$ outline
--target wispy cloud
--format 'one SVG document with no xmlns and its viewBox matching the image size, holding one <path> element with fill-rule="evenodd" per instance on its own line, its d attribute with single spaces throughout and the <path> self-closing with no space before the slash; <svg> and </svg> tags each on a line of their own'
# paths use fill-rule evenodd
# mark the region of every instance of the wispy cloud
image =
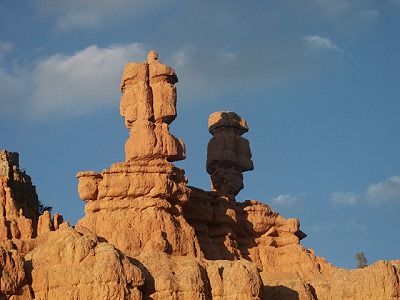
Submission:
<svg viewBox="0 0 400 300">
<path fill-rule="evenodd" d="M 358 200 L 358 196 L 355 194 L 351 192 L 345 193 L 338 191 L 331 194 L 331 201 L 335 204 L 342 205 L 346 205 L 353 206 L 357 204 Z"/>
<path fill-rule="evenodd" d="M 355 4 L 354 1 L 344 0 L 311 0 L 311 4 L 315 6 L 315 7 L 320 13 L 324 18 L 337 18 L 342 16 L 352 10 Z"/>
<path fill-rule="evenodd" d="M 118 87 L 124 64 L 132 60 L 143 61 L 146 55 L 145 47 L 140 44 L 130 44 L 126 45 L 113 45 L 104 49 L 94 45 L 70 55 L 56 54 L 39 61 L 32 67 L 19 68 L 8 71 L 0 68 L 0 89 L 4 95 L 0 99 L 1 107 L 7 107 L 8 112 L 14 110 L 34 118 L 44 118 L 50 115 L 65 117 L 84 114 L 93 111 L 97 111 L 112 105 L 118 105 L 120 95 Z M 20 83 L 24 81 L 23 88 Z"/>
<path fill-rule="evenodd" d="M 388 0 L 388 1 L 397 5 L 400 7 L 400 0 Z"/>
<path fill-rule="evenodd" d="M 374 206 L 378 206 L 386 204 L 395 203 L 400 203 L 400 176 L 393 176 L 381 182 L 370 184 L 361 195 L 353 192 L 345 192 L 338 191 L 331 194 L 331 202 L 338 205 L 344 205 L 353 206 L 361 202 L 361 200 L 370 205 Z"/>
<path fill-rule="evenodd" d="M 155 26 L 156 30 L 153 39 L 157 38 L 157 50 L 167 49 L 160 54 L 160 60 L 174 68 L 179 76 L 179 103 L 188 103 L 200 100 L 219 101 L 224 94 L 254 89 L 261 86 L 266 89 L 295 80 L 316 76 L 343 66 L 342 49 L 328 37 L 316 35 L 302 36 L 283 24 L 276 28 L 276 15 L 268 13 L 260 15 L 256 9 L 243 10 L 227 1 L 215 2 L 200 1 L 180 6 L 179 13 L 171 15 L 162 20 L 162 26 Z M 124 63 L 144 60 L 143 49 L 127 50 L 129 46 L 111 46 L 103 48 L 93 46 L 68 54 L 56 54 L 40 59 L 32 66 L 18 66 L 22 74 L 17 74 L 16 69 L 11 72 L 3 70 L 1 76 L 5 77 L 7 82 L 13 81 L 7 87 L 10 100 L 0 100 L 8 103 L 9 108 L 15 107 L 24 98 L 30 105 L 24 106 L 29 113 L 39 116 L 56 112 L 63 116 L 85 113 L 108 105 L 111 97 L 120 97 L 113 94 L 120 78 Z M 34 0 L 42 13 L 56 17 L 57 29 L 68 30 L 79 28 L 94 28 L 104 26 L 105 18 L 134 10 L 138 13 L 163 5 L 175 4 L 175 1 L 130 1 L 126 0 L 106 1 L 73 0 L 69 1 L 54 0 L 56 1 Z M 24 81 L 24 89 L 13 92 L 10 87 L 17 88 Z M 13 94 L 25 93 L 17 102 Z M 274 4 L 278 9 L 282 9 L 281 4 Z M 171 50 L 171 44 L 175 49 L 176 53 Z M 263 9 L 269 4 L 261 4 Z M 222 19 L 220 11 L 225 11 Z M 203 20 L 207 12 L 207 21 Z M 149 37 L 148 44 L 153 41 Z"/>
<path fill-rule="evenodd" d="M 306 36 L 302 39 L 306 42 L 311 46 L 318 49 L 328 50 L 332 50 L 338 52 L 342 52 L 342 50 L 334 43 L 328 38 L 316 35 L 314 36 Z"/>
<path fill-rule="evenodd" d="M 193 50 L 192 47 L 187 47 L 182 49 L 181 49 L 176 52 L 172 55 L 171 60 L 173 62 L 174 66 L 178 68 L 182 68 L 185 67 L 186 64 L 190 54 L 189 53 Z"/>
<path fill-rule="evenodd" d="M 12 43 L 2 43 L 0 51 L 0 104 L 5 108 L 0 111 L 3 115 L 16 113 L 38 119 L 51 115 L 63 118 L 91 113 L 113 105 L 118 105 L 120 96 L 118 88 L 124 64 L 133 61 L 144 61 L 146 56 L 146 48 L 143 44 L 135 43 L 123 45 L 113 45 L 103 48 L 93 45 L 72 54 L 66 54 L 58 53 L 45 58 L 39 59 L 32 65 L 14 65 L 7 69 L 1 64 L 1 57 L 12 51 L 13 47 Z M 180 100 L 186 102 L 196 96 L 209 97 L 208 93 L 214 96 L 228 88 L 233 90 L 259 84 L 268 85 L 290 77 L 297 73 L 306 76 L 313 67 L 303 61 L 292 61 L 297 55 L 291 55 L 289 48 L 282 45 L 282 49 L 286 50 L 262 57 L 256 61 L 250 60 L 245 57 L 253 57 L 252 52 L 258 49 L 247 49 L 239 51 L 221 51 L 211 48 L 207 49 L 199 46 L 186 46 L 169 57 L 172 67 L 176 69 L 180 80 L 179 90 Z M 314 43 L 321 43 L 326 47 L 335 47 L 327 41 L 313 38 Z M 161 57 L 161 61 L 168 64 L 168 59 Z M 23 89 L 20 82 L 24 82 Z"/>
<path fill-rule="evenodd" d="M 100 28 L 102 19 L 101 15 L 92 12 L 88 12 L 82 11 L 84 12 L 74 12 L 67 14 L 59 19 L 56 23 L 56 29 L 63 31 L 67 31 L 75 29 L 83 29 Z"/>
<path fill-rule="evenodd" d="M 335 22 L 340 20 L 347 23 L 353 21 L 357 21 L 357 18 L 361 15 L 367 15 L 375 17 L 379 14 L 378 10 L 374 8 L 373 3 L 366 1 L 342 0 L 311 0 L 310 3 L 323 18 L 329 19 Z M 388 0 L 393 2 L 397 2 L 400 0 Z"/>
<path fill-rule="evenodd" d="M 393 176 L 383 181 L 369 185 L 366 192 L 366 196 L 368 203 L 375 206 L 380 205 L 387 203 L 396 202 L 400 203 L 400 176 Z"/>
<path fill-rule="evenodd" d="M 0 62 L 1 62 L 4 56 L 8 53 L 14 48 L 14 44 L 10 42 L 0 42 Z"/>
<path fill-rule="evenodd" d="M 56 16 L 55 25 L 56 30 L 69 31 L 75 29 L 87 29 L 98 28 L 104 26 L 106 22 L 114 21 L 127 16 L 134 17 L 175 2 L 176 1 L 154 0 L 112 0 L 114 1 L 101 0 L 97 1 L 93 0 L 71 0 L 67 1 L 57 0 L 50 1 L 42 0 L 35 0 L 36 6 L 42 13 L 52 16 Z"/>
<path fill-rule="evenodd" d="M 343 231 L 345 228 L 347 232 L 348 231 L 356 232 L 361 234 L 365 234 L 367 230 L 367 226 L 362 222 L 359 220 L 355 218 L 342 218 L 338 219 L 313 225 L 313 226 L 310 228 L 312 232 L 319 233 L 327 234 L 331 232 Z"/>
<path fill-rule="evenodd" d="M 283 194 L 285 195 L 280 195 L 276 197 L 271 199 L 270 201 L 273 205 L 283 207 L 290 207 L 294 206 L 298 204 L 302 197 L 299 195 L 295 195 Z"/>
<path fill-rule="evenodd" d="M 367 9 L 359 12 L 357 16 L 360 22 L 366 24 L 370 24 L 375 23 L 380 15 L 380 12 L 376 9 Z"/>
<path fill-rule="evenodd" d="M 336 30 L 343 34 L 355 36 L 359 35 L 361 33 L 368 33 L 376 24 L 380 14 L 373 1 L 337 0 L 310 0 L 307 7 L 312 9 L 319 18 L 321 23 L 326 23 Z M 399 0 L 392 0 L 397 1 Z"/>
</svg>

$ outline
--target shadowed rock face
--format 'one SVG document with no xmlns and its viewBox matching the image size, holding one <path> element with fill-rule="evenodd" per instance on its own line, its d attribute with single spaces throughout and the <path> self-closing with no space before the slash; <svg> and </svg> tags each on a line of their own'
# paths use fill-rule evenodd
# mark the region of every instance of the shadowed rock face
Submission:
<svg viewBox="0 0 400 300">
<path fill-rule="evenodd" d="M 209 118 L 208 122 L 209 130 L 213 137 L 208 144 L 206 169 L 211 176 L 212 189 L 222 196 L 232 199 L 243 189 L 244 185 L 242 172 L 248 171 L 254 169 L 248 140 L 240 136 L 249 130 L 245 120 L 233 112 L 215 112 Z"/>
<path fill-rule="evenodd" d="M 209 117 L 209 130 L 213 136 L 208 145 L 207 170 L 211 177 L 212 192 L 188 186 L 184 171 L 174 166 L 173 161 L 185 158 L 184 143 L 170 134 L 168 126 L 176 117 L 176 74 L 171 68 L 159 62 L 157 52 L 150 51 L 147 62 L 126 64 L 121 85 L 121 113 L 131 134 L 125 146 L 126 158 L 124 162 L 115 163 L 101 173 L 93 171 L 79 172 L 78 193 L 86 203 L 84 216 L 73 229 L 58 213 L 53 216 L 47 211 L 40 215 L 38 210 L 39 202 L 29 177 L 19 169 L 18 154 L 0 150 L 0 299 L 236 299 L 314 299 L 400 299 L 400 261 L 380 262 L 368 267 L 352 271 L 336 268 L 300 245 L 300 240 L 306 237 L 297 219 L 285 219 L 267 205 L 255 200 L 236 202 L 235 197 L 243 187 L 242 173 L 253 169 L 249 142 L 241 136 L 249 130 L 245 120 L 233 112 L 216 112 Z"/>
</svg>

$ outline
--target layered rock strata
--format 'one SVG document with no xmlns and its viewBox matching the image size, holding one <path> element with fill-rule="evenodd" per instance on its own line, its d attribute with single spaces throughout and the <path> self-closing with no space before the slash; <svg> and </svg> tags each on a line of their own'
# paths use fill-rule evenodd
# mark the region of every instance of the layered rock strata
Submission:
<svg viewBox="0 0 400 300">
<path fill-rule="evenodd" d="M 245 120 L 233 112 L 216 112 L 209 117 L 209 131 L 213 135 L 208 145 L 207 170 L 211 178 L 212 192 L 188 186 L 184 171 L 174 166 L 172 162 L 186 157 L 183 142 L 169 133 L 169 125 L 176 117 L 176 87 L 177 77 L 174 70 L 158 61 L 158 54 L 151 50 L 147 62 L 126 64 L 122 77 L 120 111 L 130 132 L 125 148 L 126 158 L 124 162 L 116 163 L 100 173 L 93 171 L 79 172 L 78 194 L 86 203 L 84 217 L 72 229 L 60 214 L 39 213 L 39 201 L 29 176 L 19 169 L 18 153 L 0 151 L 0 299 L 245 299 L 325 300 L 348 299 L 400 299 L 400 261 L 381 261 L 363 269 L 346 270 L 335 267 L 299 244 L 306 235 L 301 231 L 298 219 L 285 219 L 267 205 L 255 200 L 236 202 L 236 197 L 244 185 L 242 173 L 253 169 L 249 142 L 241 136 L 248 130 Z"/>
<path fill-rule="evenodd" d="M 28 239 L 36 236 L 37 232 L 37 224 L 39 216 L 39 202 L 35 187 L 32 184 L 31 179 L 24 171 L 19 169 L 19 154 L 14 152 L 9 152 L 1 149 L 0 154 L 0 240 L 15 239 Z"/>
<path fill-rule="evenodd" d="M 122 77 L 121 90 L 123 94 L 121 100 L 120 111 L 125 120 L 125 124 L 130 130 L 130 136 L 125 145 L 126 160 L 122 163 L 116 163 L 100 174 L 92 171 L 78 173 L 79 182 L 78 189 L 81 198 L 87 202 L 85 209 L 85 217 L 78 222 L 79 227 L 85 227 L 98 236 L 99 240 L 113 244 L 126 255 L 139 262 L 145 275 L 144 294 L 155 299 L 176 299 L 194 299 L 223 298 L 238 295 L 257 300 L 263 292 L 261 279 L 255 266 L 237 255 L 237 261 L 228 263 L 206 260 L 194 227 L 189 224 L 183 209 L 191 200 L 192 189 L 186 186 L 187 181 L 184 171 L 172 165 L 172 161 L 186 158 L 183 142 L 169 133 L 169 124 L 176 118 L 176 90 L 174 85 L 178 80 L 174 70 L 158 61 L 158 55 L 152 50 L 148 56 L 148 61 L 140 64 L 133 62 L 126 65 Z M 234 281 L 225 274 L 241 274 L 243 284 L 235 286 Z M 255 284 L 248 285 L 249 281 Z"/>
<path fill-rule="evenodd" d="M 176 91 L 175 84 L 178 80 L 174 70 L 158 61 L 158 54 L 152 50 L 148 56 L 148 61 L 141 63 L 132 62 L 126 65 L 122 76 L 121 89 L 122 94 L 120 111 L 130 132 L 130 136 L 125 145 L 126 159 L 124 163 L 117 163 L 111 166 L 110 170 L 105 170 L 100 174 L 92 171 L 78 173 L 79 183 L 78 190 L 82 199 L 88 202 L 85 209 L 86 215 L 79 223 L 92 231 L 101 238 L 115 245 L 126 254 L 135 256 L 144 250 L 154 250 L 176 255 L 201 256 L 198 242 L 193 229 L 183 217 L 181 205 L 188 200 L 190 192 L 186 185 L 187 180 L 182 170 L 174 166 L 171 161 L 185 159 L 185 148 L 183 142 L 169 133 L 169 125 L 176 117 Z"/>
<path fill-rule="evenodd" d="M 148 158 L 154 159 L 158 157 L 172 161 L 181 160 L 185 158 L 185 148 L 183 142 L 173 136 L 169 132 L 169 125 L 176 117 L 176 89 L 175 84 L 178 80 L 174 70 L 158 61 L 158 55 L 155 51 L 151 51 L 148 55 L 148 61 L 141 63 L 132 62 L 126 65 L 122 76 L 121 91 L 123 94 L 120 105 L 120 114 L 124 117 L 126 126 L 130 131 L 130 137 L 125 144 L 126 162 L 131 161 Z"/>
<path fill-rule="evenodd" d="M 242 173 L 254 169 L 253 163 L 250 156 L 252 156 L 248 140 L 240 136 L 249 130 L 245 120 L 233 112 L 216 112 L 211 115 L 208 120 L 209 130 L 213 136 L 208 145 L 206 168 L 211 177 L 212 189 L 220 195 L 233 200 L 236 195 L 242 190 L 244 186 Z"/>
<path fill-rule="evenodd" d="M 0 152 L 0 299 L 33 299 L 31 288 L 27 282 L 30 272 L 26 270 L 27 264 L 25 257 L 29 253 L 35 248 L 36 237 L 42 233 L 56 230 L 60 227 L 69 227 L 68 222 L 63 222 L 62 215 L 56 214 L 52 217 L 49 211 L 45 211 L 42 215 L 39 210 L 40 204 L 36 190 L 30 178 L 25 171 L 19 168 L 19 153 L 2 150 Z"/>
</svg>

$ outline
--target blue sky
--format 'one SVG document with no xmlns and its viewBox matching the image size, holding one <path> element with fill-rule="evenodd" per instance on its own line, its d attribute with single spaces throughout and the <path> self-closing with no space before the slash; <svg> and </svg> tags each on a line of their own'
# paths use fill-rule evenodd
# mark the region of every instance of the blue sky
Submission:
<svg viewBox="0 0 400 300">
<path fill-rule="evenodd" d="M 208 132 L 207 119 L 212 112 L 222 110 L 234 111 L 246 119 L 250 130 L 244 137 L 250 140 L 255 170 L 245 173 L 245 189 L 238 195 L 237 200 L 255 199 L 266 203 L 286 218 L 295 217 L 301 221 L 301 229 L 309 235 L 302 244 L 335 265 L 347 268 L 356 267 L 355 253 L 363 251 L 370 262 L 400 258 L 400 73 L 400 0 L 213 1 L 121 0 L 107 1 L 69 0 L 0 1 L 0 148 L 20 152 L 20 164 L 32 178 L 42 203 L 51 206 L 73 224 L 84 215 L 84 203 L 77 195 L 76 172 L 90 170 L 100 172 L 111 164 L 124 160 L 124 144 L 129 134 L 119 113 L 119 86 L 124 64 L 133 61 L 144 61 L 149 50 L 154 49 L 158 52 L 160 61 L 174 68 L 178 76 L 178 117 L 171 127 L 171 133 L 183 139 L 187 148 L 187 160 L 175 164 L 185 169 L 190 185 L 210 189 L 209 177 L 205 170 L 206 146 L 211 136 Z"/>
</svg>

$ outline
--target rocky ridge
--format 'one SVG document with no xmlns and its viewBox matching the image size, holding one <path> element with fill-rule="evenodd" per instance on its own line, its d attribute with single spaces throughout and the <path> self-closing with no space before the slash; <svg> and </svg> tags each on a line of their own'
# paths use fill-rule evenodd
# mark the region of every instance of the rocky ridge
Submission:
<svg viewBox="0 0 400 300">
<path fill-rule="evenodd" d="M 217 112 L 211 115 L 208 122 L 212 137 L 208 145 L 207 170 L 211 177 L 212 191 L 205 191 L 188 185 L 184 170 L 177 168 L 172 162 L 186 158 L 184 142 L 169 133 L 169 126 L 176 117 L 176 84 L 178 79 L 173 69 L 159 62 L 157 52 L 151 51 L 146 62 L 127 64 L 122 75 L 120 112 L 130 133 L 125 146 L 126 160 L 115 164 L 101 173 L 90 171 L 78 173 L 78 191 L 82 200 L 86 201 L 85 215 L 73 228 L 58 214 L 51 215 L 49 211 L 39 214 L 39 200 L 30 178 L 19 166 L 18 154 L 2 150 L 0 154 L 0 280 L 0 299 L 294 299 L 400 299 L 400 261 L 381 261 L 362 269 L 346 270 L 335 267 L 299 244 L 306 235 L 301 231 L 298 219 L 285 219 L 267 205 L 255 200 L 237 202 L 235 197 L 244 186 L 242 172 L 253 170 L 249 141 L 242 136 L 249 130 L 245 120 L 234 112 Z"/>
</svg>

